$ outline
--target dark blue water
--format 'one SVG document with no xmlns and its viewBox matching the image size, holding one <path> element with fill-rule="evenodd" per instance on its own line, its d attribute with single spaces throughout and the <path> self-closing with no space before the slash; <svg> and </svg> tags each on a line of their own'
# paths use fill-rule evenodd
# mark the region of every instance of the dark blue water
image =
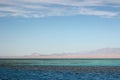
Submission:
<svg viewBox="0 0 120 80">
<path fill-rule="evenodd" d="M 0 80 L 120 80 L 120 59 L 111 59 L 107 60 L 105 59 L 101 60 L 97 59 L 98 60 L 94 59 L 88 60 L 90 59 L 85 60 L 77 59 L 73 60 L 75 59 L 59 60 L 61 59 L 55 60 L 56 59 L 50 60 L 45 60 L 41 59 L 43 60 L 0 60 Z M 50 68 L 43 68 L 46 66 L 50 66 Z M 65 68 L 61 66 L 67 66 Z M 58 70 L 58 68 L 57 66 L 60 66 Z M 70 66 L 74 66 L 72 67 L 70 69 Z M 42 68 L 40 67 L 41 65 L 42 67 Z M 57 67 L 52 67 L 55 66 Z M 33 67 L 30 67 L 31 66 Z M 78 67 L 75 67 L 76 66 Z M 109 68 L 106 68 L 107 67 Z"/>
<path fill-rule="evenodd" d="M 51 70 L 53 71 L 37 70 L 38 71 L 34 70 L 24 70 L 12 69 L 4 68 L 0 68 L 0 80 L 120 80 L 120 72 L 79 72 L 63 71 L 57 71 Z"/>
</svg>

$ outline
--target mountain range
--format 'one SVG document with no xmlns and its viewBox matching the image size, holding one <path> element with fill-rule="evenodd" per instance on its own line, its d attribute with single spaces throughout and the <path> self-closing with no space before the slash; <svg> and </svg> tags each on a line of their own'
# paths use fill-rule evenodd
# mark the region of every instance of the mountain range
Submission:
<svg viewBox="0 0 120 80">
<path fill-rule="evenodd" d="M 17 56 L 8 56 L 10 57 L 6 56 L 0 58 L 120 58 L 120 48 L 101 48 L 103 49 L 99 49 L 92 51 L 81 52 L 73 53 L 63 53 L 49 54 L 50 55 L 46 54 L 32 53 L 31 55 Z"/>
<path fill-rule="evenodd" d="M 71 53 L 60 53 L 45 55 L 37 53 L 33 53 L 30 55 L 23 56 L 26 58 L 120 58 L 120 48 L 101 48 L 103 49 L 99 49 L 92 51 L 83 52 Z"/>
</svg>

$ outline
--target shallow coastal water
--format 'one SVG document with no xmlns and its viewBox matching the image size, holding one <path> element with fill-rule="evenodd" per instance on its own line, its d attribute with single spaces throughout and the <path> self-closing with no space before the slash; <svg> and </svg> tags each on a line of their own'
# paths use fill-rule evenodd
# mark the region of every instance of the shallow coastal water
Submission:
<svg viewBox="0 0 120 80">
<path fill-rule="evenodd" d="M 61 59 L 63 60 L 59 59 L 28 59 L 11 59 L 13 60 L 3 59 L 5 60 L 0 60 L 0 80 L 120 80 L 120 59 Z"/>
<path fill-rule="evenodd" d="M 1 59 L 0 62 L 0 64 L 15 65 L 20 65 L 18 66 L 23 65 L 38 65 L 42 66 L 40 65 L 45 66 L 120 66 L 120 59 Z"/>
</svg>

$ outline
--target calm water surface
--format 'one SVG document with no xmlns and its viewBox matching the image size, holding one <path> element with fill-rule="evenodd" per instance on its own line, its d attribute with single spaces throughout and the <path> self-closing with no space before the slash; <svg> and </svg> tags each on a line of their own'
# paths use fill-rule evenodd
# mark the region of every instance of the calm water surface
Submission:
<svg viewBox="0 0 120 80">
<path fill-rule="evenodd" d="M 42 66 L 46 65 L 44 66 L 50 66 L 48 65 L 52 66 L 50 65 L 55 66 L 120 66 L 120 59 L 1 59 L 0 62 L 0 64 L 17 65 L 20 65 L 18 66 L 23 65 L 44 65 Z"/>
<path fill-rule="evenodd" d="M 120 59 L 0 59 L 0 80 L 120 80 Z"/>
</svg>

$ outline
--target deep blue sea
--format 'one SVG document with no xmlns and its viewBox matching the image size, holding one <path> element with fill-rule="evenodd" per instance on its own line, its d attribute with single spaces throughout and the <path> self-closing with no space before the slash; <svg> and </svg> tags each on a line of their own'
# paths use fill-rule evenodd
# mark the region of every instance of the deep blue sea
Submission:
<svg viewBox="0 0 120 80">
<path fill-rule="evenodd" d="M 0 62 L 0 80 L 120 80 L 120 59 L 1 59 Z"/>
</svg>

